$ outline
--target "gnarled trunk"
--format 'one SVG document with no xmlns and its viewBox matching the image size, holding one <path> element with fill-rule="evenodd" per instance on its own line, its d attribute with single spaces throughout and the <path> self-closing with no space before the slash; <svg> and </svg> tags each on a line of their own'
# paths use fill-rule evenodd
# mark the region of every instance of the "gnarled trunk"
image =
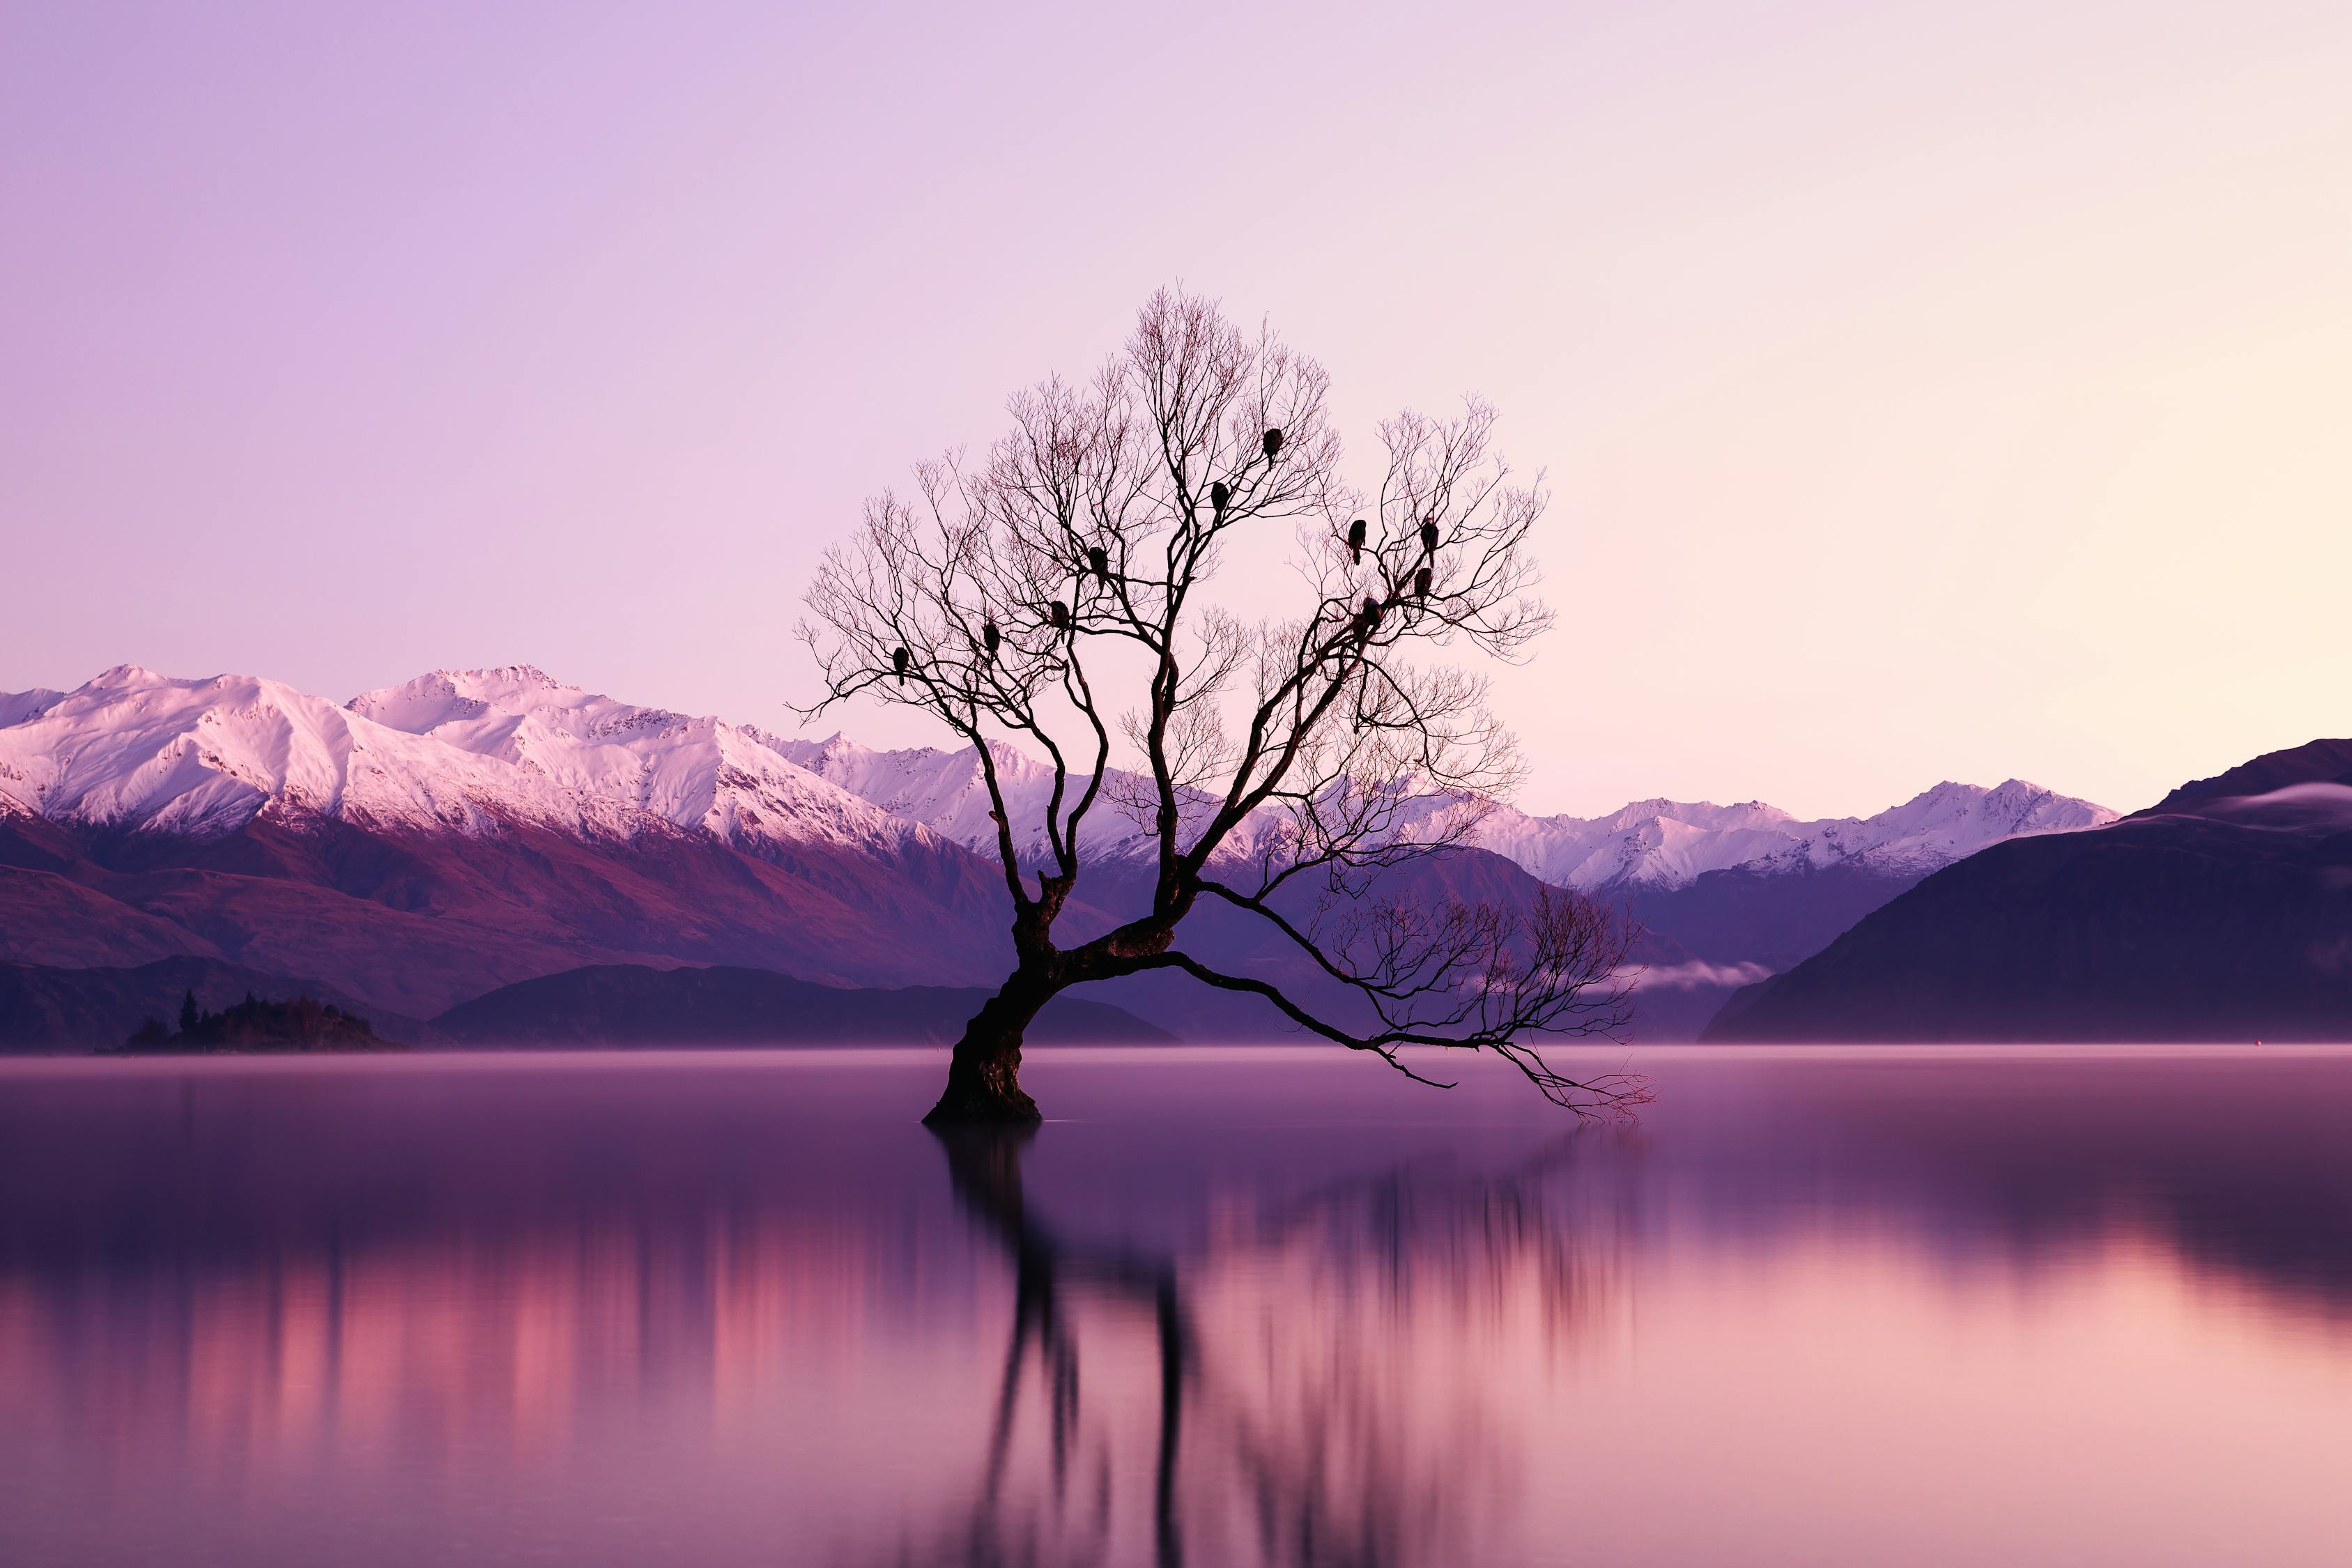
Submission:
<svg viewBox="0 0 2352 1568">
<path fill-rule="evenodd" d="M 939 1101 L 923 1119 L 927 1125 L 984 1122 L 1032 1125 L 1043 1121 L 1042 1113 L 1017 1080 L 1024 1028 L 1058 987 L 1038 975 L 1024 971 L 1015 973 L 970 1021 L 953 1049 L 947 1085 Z"/>
</svg>

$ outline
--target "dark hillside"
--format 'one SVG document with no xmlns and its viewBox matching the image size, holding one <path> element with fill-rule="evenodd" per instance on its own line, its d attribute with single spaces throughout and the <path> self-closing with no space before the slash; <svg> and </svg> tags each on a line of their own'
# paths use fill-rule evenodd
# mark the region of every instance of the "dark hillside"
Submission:
<svg viewBox="0 0 2352 1568">
<path fill-rule="evenodd" d="M 284 1001 L 306 994 L 344 1011 L 361 1010 L 388 1037 L 422 1044 L 433 1038 L 429 1026 L 412 1018 L 363 1007 L 342 991 L 314 980 L 284 977 L 214 959 L 183 956 L 130 967 L 65 968 L 0 962 L 0 1052 L 82 1052 L 118 1047 L 147 1019 L 173 1021 L 191 991 L 204 1011 L 224 1011 L 249 994 L 267 1000 Z"/>
<path fill-rule="evenodd" d="M 2173 793 L 2168 805 L 2095 830 L 2000 843 L 1926 879 L 1797 968 L 1738 994 L 1707 1028 L 1708 1040 L 2217 1041 L 2352 1039 L 2352 788 L 2323 777 L 2352 742 L 2325 742 L 2265 757 Z"/>
<path fill-rule="evenodd" d="M 595 965 L 510 984 L 451 1009 L 433 1022 L 452 1041 L 480 1046 L 575 1046 L 950 1045 L 990 992 L 973 987 L 841 988 L 819 984 L 768 971 L 737 967 L 656 969 L 640 965 Z M 1028 1033 L 1031 1043 L 1167 1044 L 1175 1037 L 1116 1006 L 1064 996 L 1048 1005 Z"/>
</svg>

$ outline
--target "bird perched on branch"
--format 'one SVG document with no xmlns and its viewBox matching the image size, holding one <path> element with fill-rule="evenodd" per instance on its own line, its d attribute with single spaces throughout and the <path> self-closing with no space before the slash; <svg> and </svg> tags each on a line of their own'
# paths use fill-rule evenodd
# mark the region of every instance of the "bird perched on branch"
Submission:
<svg viewBox="0 0 2352 1568">
<path fill-rule="evenodd" d="M 1087 548 L 1087 556 L 1089 569 L 1099 581 L 1107 584 L 1108 579 L 1108 565 L 1107 551 L 1101 545 Z"/>
<path fill-rule="evenodd" d="M 1439 537 L 1439 527 L 1433 516 L 1423 521 L 1420 530 L 1420 539 L 1425 555 L 1433 555 L 1437 545 Z"/>
<path fill-rule="evenodd" d="M 1366 540 L 1367 525 L 1365 519 L 1358 518 L 1350 523 L 1347 537 L 1348 545 L 1349 549 L 1351 564 L 1360 562 L 1361 550 Z"/>
<path fill-rule="evenodd" d="M 1360 628 L 1367 633 L 1377 627 L 1382 613 L 1381 605 L 1376 598 L 1368 594 L 1357 618 Z"/>
<path fill-rule="evenodd" d="M 1270 463 L 1279 456 L 1284 441 L 1284 435 L 1279 427 L 1266 429 L 1262 438 L 1262 446 L 1265 457 Z"/>
<path fill-rule="evenodd" d="M 1067 630 L 1070 625 L 1070 613 L 1067 605 L 1059 600 L 1050 602 L 1048 608 L 1051 624 L 1057 630 Z"/>
<path fill-rule="evenodd" d="M 1229 487 L 1222 481 L 1213 481 L 1210 492 L 1213 511 L 1221 520 L 1230 504 L 1231 495 Z"/>
<path fill-rule="evenodd" d="M 904 645 L 893 648 L 892 658 L 896 676 L 899 682 L 903 683 L 910 663 L 910 652 Z"/>
<path fill-rule="evenodd" d="M 997 653 L 1001 641 L 1001 634 L 998 626 L 992 619 L 984 622 L 982 637 L 984 651 L 988 657 L 992 658 Z"/>
<path fill-rule="evenodd" d="M 1432 578 L 1432 569 L 1424 565 L 1416 571 L 1413 582 L 1415 596 L 1425 598 L 1430 589 Z"/>
</svg>

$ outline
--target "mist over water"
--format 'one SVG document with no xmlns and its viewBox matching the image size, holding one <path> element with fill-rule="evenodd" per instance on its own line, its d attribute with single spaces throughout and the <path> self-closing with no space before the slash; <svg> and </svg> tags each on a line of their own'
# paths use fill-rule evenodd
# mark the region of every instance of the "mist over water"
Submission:
<svg viewBox="0 0 2352 1568">
<path fill-rule="evenodd" d="M 2352 1426 L 2352 1058 L 2335 1051 L 1645 1051 L 1662 1096 L 1637 1129 L 1579 1131 L 1498 1072 L 1438 1093 L 1336 1051 L 1034 1050 L 1024 1077 L 1054 1121 L 1028 1139 L 936 1139 L 915 1123 L 944 1065 L 936 1051 L 13 1064 L 0 1068 L 0 1561 L 34 1563 L 1856 1563 L 2338 1562 L 2352 1520 L 2339 1469 Z"/>
</svg>

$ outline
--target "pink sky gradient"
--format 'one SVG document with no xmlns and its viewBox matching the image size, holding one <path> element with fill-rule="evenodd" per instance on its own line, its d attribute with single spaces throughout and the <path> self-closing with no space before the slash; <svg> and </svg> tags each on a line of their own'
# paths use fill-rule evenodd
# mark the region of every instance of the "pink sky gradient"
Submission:
<svg viewBox="0 0 2352 1568">
<path fill-rule="evenodd" d="M 76 685 L 111 663 L 265 673 L 339 698 L 438 667 L 530 661 L 593 689 L 783 729 L 814 681 L 790 632 L 814 554 L 916 457 L 994 435 L 1003 394 L 1048 370 L 1091 367 L 1151 288 L 1181 279 L 1324 359 L 1359 446 L 1381 412 L 1481 392 L 1503 409 L 1506 449 L 1555 489 L 1544 553 L 1564 623 L 1500 694 L 1535 763 L 1528 809 L 1596 811 L 1637 795 L 1768 799 L 1804 815 L 1874 811 L 1935 782 L 2021 776 L 2126 809 L 2263 749 L 2352 731 L 2343 599 L 2352 549 L 2352 6 L 2316 4 L 1189 7 L 10 5 L 0 16 L 0 689 Z M 937 741 L 907 721 L 851 713 L 843 725 L 877 742 Z M 1558 703 L 1603 658 L 1609 702 Z"/>
</svg>

